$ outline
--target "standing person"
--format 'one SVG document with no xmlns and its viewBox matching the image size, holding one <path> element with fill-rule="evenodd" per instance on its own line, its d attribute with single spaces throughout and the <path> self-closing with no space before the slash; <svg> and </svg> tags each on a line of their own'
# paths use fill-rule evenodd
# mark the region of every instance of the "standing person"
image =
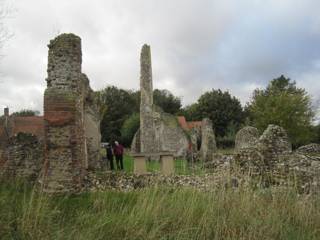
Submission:
<svg viewBox="0 0 320 240">
<path fill-rule="evenodd" d="M 106 151 L 107 163 L 108 161 L 110 165 L 110 169 L 113 170 L 114 170 L 114 166 L 113 161 L 114 157 L 112 148 L 110 144 L 108 142 L 106 145 Z"/>
<path fill-rule="evenodd" d="M 116 159 L 117 169 L 121 169 L 122 170 L 124 169 L 123 164 L 123 155 L 124 149 L 122 145 L 117 141 L 115 141 L 115 145 L 113 149 L 114 154 Z"/>
</svg>

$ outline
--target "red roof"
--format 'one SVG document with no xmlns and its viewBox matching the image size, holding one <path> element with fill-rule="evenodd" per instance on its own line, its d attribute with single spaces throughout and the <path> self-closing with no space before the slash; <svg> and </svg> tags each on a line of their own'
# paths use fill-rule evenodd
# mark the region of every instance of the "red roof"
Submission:
<svg viewBox="0 0 320 240">
<path fill-rule="evenodd" d="M 189 127 L 184 116 L 178 116 L 177 119 L 178 117 L 178 121 L 181 127 L 185 130 L 189 130 Z"/>
<path fill-rule="evenodd" d="M 188 124 L 189 129 L 196 128 L 197 127 L 201 127 L 202 125 L 202 121 L 189 121 L 191 122 L 187 122 Z"/>
<path fill-rule="evenodd" d="M 193 121 L 187 122 L 184 116 L 178 116 L 178 121 L 180 125 L 183 129 L 188 131 L 192 129 L 197 127 L 201 127 L 202 126 L 202 122 L 200 121 Z"/>
</svg>

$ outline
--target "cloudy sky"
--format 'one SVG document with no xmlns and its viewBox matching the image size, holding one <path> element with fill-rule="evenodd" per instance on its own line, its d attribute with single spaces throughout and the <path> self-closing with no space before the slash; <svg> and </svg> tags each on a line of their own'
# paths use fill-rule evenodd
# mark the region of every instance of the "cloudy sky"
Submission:
<svg viewBox="0 0 320 240">
<path fill-rule="evenodd" d="M 181 97 L 184 105 L 194 102 L 204 91 L 218 88 L 228 90 L 245 104 L 250 98 L 252 91 L 258 87 L 265 87 L 268 81 L 283 74 L 296 81 L 299 86 L 306 88 L 313 97 L 314 104 L 318 102 L 320 86 L 320 0 L 315 0 L 99 0 L 6 0 L 7 4 L 13 11 L 4 23 L 14 35 L 1 51 L 5 56 L 0 63 L 0 107 L 9 106 L 13 112 L 24 108 L 42 111 L 43 93 L 46 86 L 47 43 L 59 33 L 72 32 L 82 37 L 83 71 L 90 78 L 93 89 L 97 90 L 111 84 L 125 89 L 137 89 L 139 85 L 139 53 L 143 43 L 151 44 L 153 68 L 154 87 L 168 90 Z"/>
</svg>

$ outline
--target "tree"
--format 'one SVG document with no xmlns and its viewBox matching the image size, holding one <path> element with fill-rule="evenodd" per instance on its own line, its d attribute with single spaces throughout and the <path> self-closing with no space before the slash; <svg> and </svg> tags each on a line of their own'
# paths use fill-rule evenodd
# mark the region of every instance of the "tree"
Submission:
<svg viewBox="0 0 320 240">
<path fill-rule="evenodd" d="M 312 139 L 312 127 L 311 125 L 314 115 L 311 105 L 311 98 L 303 88 L 298 88 L 295 82 L 281 75 L 281 77 L 271 80 L 266 89 L 256 89 L 253 94 L 252 100 L 247 106 L 250 118 L 254 125 L 262 132 L 269 124 L 275 124 L 280 126 L 287 130 L 289 136 L 293 144 L 296 146 L 306 143 Z"/>
<path fill-rule="evenodd" d="M 117 139 L 121 139 L 121 128 L 125 120 L 135 112 L 139 112 L 138 104 L 136 100 L 135 96 L 132 91 L 128 91 L 118 88 L 114 86 L 109 86 L 99 92 L 97 95 L 99 99 L 100 108 L 100 112 L 102 117 L 101 122 L 101 132 L 103 141 L 113 141 Z"/>
<path fill-rule="evenodd" d="M 101 132 L 103 141 L 112 141 L 117 139 L 125 142 L 125 144 L 131 142 L 130 136 L 133 137 L 132 133 L 126 132 L 128 126 L 123 126 L 126 120 L 130 118 L 134 114 L 138 114 L 140 110 L 140 91 L 137 91 L 120 89 L 114 86 L 109 86 L 104 89 L 95 93 L 98 103 L 100 106 L 100 115 L 102 116 L 101 123 Z M 154 103 L 160 107 L 166 112 L 174 114 L 180 109 L 181 105 L 181 100 L 175 96 L 167 90 L 159 90 L 155 89 L 154 92 Z M 131 127 L 129 131 L 132 131 Z M 126 135 L 122 136 L 122 133 Z M 124 128 L 122 132 L 122 127 Z"/>
<path fill-rule="evenodd" d="M 126 146 L 130 146 L 132 141 L 135 134 L 138 130 L 140 125 L 140 115 L 137 113 L 135 113 L 125 120 L 123 125 L 122 126 L 121 131 L 122 143 Z"/>
<path fill-rule="evenodd" d="M 17 112 L 12 113 L 13 116 L 18 116 L 22 117 L 31 116 L 37 116 L 41 113 L 38 111 L 36 111 L 27 109 L 23 109 Z"/>
<path fill-rule="evenodd" d="M 181 104 L 181 99 L 178 97 L 174 96 L 171 92 L 167 90 L 163 90 L 155 89 L 153 93 L 154 103 L 156 105 L 162 108 L 164 111 L 168 113 L 175 114 L 179 111 L 182 105 Z"/>
<path fill-rule="evenodd" d="M 232 97 L 228 91 L 224 92 L 223 93 L 220 89 L 216 90 L 212 89 L 212 91 L 204 93 L 198 100 L 197 103 L 187 106 L 182 112 L 184 112 L 187 120 L 201 120 L 206 117 L 210 118 L 212 120 L 216 135 L 222 137 L 228 134 L 228 129 L 238 129 L 244 121 L 244 114 L 239 100 L 233 96 Z"/>
</svg>

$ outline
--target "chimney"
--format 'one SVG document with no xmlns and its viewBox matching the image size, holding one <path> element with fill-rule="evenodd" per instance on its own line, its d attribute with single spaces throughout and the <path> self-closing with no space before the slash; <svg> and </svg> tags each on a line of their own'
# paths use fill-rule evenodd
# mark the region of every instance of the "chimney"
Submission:
<svg viewBox="0 0 320 240">
<path fill-rule="evenodd" d="M 5 117 L 9 117 L 9 109 L 10 108 L 6 107 L 4 109 L 4 115 Z"/>
</svg>

